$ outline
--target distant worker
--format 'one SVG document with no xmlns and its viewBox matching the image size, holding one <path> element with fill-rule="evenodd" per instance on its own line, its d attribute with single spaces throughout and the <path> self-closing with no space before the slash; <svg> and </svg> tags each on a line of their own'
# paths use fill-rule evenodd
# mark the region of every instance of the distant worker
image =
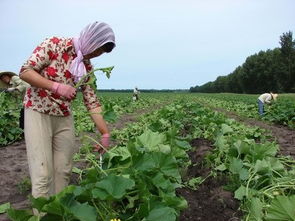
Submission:
<svg viewBox="0 0 295 221">
<path fill-rule="evenodd" d="M 271 102 L 276 100 L 278 96 L 279 95 L 271 92 L 269 93 L 265 93 L 259 96 L 258 99 L 258 111 L 261 117 L 264 113 L 264 104 L 271 104 Z"/>
<path fill-rule="evenodd" d="M 29 84 L 19 78 L 19 76 L 12 72 L 8 71 L 1 71 L 0 74 L 0 88 L 2 89 L 6 89 L 3 91 L 10 93 L 18 94 L 18 95 L 22 96 L 22 100 L 23 99 L 26 89 L 30 86 Z M 19 127 L 22 129 L 24 129 L 24 108 L 21 108 L 20 112 L 19 123 Z"/>
<path fill-rule="evenodd" d="M 140 93 L 137 87 L 135 87 L 133 93 L 133 100 L 135 101 L 139 100 L 139 93 Z"/>
</svg>

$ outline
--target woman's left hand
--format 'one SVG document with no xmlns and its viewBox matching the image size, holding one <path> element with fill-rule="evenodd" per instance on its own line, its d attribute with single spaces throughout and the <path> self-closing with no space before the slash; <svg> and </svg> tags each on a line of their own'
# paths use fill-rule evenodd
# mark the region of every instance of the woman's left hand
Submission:
<svg viewBox="0 0 295 221">
<path fill-rule="evenodd" d="M 103 154 L 107 151 L 104 149 L 108 149 L 108 148 L 110 144 L 110 136 L 107 132 L 106 134 L 104 134 L 101 136 L 100 145 L 99 144 L 95 144 L 94 146 L 94 150 L 92 151 L 96 152 L 100 152 L 98 153 Z"/>
<path fill-rule="evenodd" d="M 110 134 L 106 133 L 102 135 L 101 138 L 101 144 L 104 146 L 102 147 L 108 148 L 110 144 Z"/>
</svg>

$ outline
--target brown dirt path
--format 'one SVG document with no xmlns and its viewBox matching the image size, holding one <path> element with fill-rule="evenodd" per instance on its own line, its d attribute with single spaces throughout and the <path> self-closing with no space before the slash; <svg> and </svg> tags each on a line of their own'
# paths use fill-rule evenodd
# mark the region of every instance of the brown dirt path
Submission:
<svg viewBox="0 0 295 221">
<path fill-rule="evenodd" d="M 4 147 L 0 147 L 0 172 L 1 176 L 0 181 L 0 205 L 7 202 L 10 202 L 14 208 L 20 209 L 24 209 L 29 207 L 29 202 L 27 198 L 31 191 L 25 191 L 24 193 L 20 193 L 19 189 L 20 183 L 29 178 L 29 172 L 27 160 L 25 140 L 21 140 L 13 144 Z M 125 127 L 131 123 L 136 122 L 138 117 L 144 114 L 158 109 L 167 104 L 168 103 L 163 103 L 149 108 L 141 109 L 133 113 L 124 114 L 120 118 L 116 123 L 108 125 L 110 130 L 115 129 L 113 128 L 120 129 Z M 5 214 L 0 214 L 0 221 L 8 221 Z M 79 137 L 76 137 L 76 144 L 78 148 L 81 143 Z"/>
<path fill-rule="evenodd" d="M 211 176 L 201 183 L 196 190 L 186 187 L 184 187 L 177 189 L 177 194 L 184 197 L 188 203 L 188 208 L 181 212 L 179 219 L 181 221 L 239 221 L 243 214 L 239 210 L 239 201 L 235 199 L 233 193 L 228 191 L 224 190 L 223 186 L 227 184 L 228 180 L 224 176 L 214 177 Z M 211 142 L 207 140 L 198 138 L 191 141 L 191 146 L 196 149 L 188 152 L 192 164 L 189 166 L 184 180 L 189 180 L 195 177 L 207 177 L 211 170 L 203 166 L 203 158 L 214 148 Z"/>
</svg>

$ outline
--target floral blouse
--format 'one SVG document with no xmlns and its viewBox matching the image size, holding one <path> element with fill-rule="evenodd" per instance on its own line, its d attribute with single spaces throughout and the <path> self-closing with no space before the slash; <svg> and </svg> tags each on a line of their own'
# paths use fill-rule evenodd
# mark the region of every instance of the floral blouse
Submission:
<svg viewBox="0 0 295 221">
<path fill-rule="evenodd" d="M 53 37 L 47 39 L 38 46 L 30 57 L 21 68 L 20 75 L 31 68 L 47 79 L 60 83 L 75 86 L 74 79 L 69 70 L 70 65 L 72 61 L 76 56 L 75 50 L 71 38 L 63 38 Z M 51 115 L 60 116 L 66 116 L 70 115 L 70 108 L 71 100 L 45 89 L 30 86 L 27 90 L 24 99 L 24 105 L 26 108 L 30 108 L 39 112 Z M 89 85 L 81 87 L 84 103 L 88 110 L 101 106 L 94 91 Z M 84 61 L 87 71 L 92 71 L 92 66 L 89 60 Z"/>
</svg>

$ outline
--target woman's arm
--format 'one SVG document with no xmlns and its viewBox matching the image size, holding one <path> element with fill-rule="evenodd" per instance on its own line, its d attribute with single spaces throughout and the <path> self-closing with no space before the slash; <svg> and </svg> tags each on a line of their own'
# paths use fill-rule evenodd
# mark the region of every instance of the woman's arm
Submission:
<svg viewBox="0 0 295 221">
<path fill-rule="evenodd" d="M 26 70 L 20 74 L 20 78 L 25 81 L 31 85 L 36 87 L 45 89 L 50 90 L 51 90 L 54 82 L 50 80 L 45 78 L 35 71 L 36 70 L 30 69 L 28 69 Z"/>
<path fill-rule="evenodd" d="M 27 69 L 21 73 L 20 78 L 28 83 L 32 86 L 49 90 L 58 95 L 63 96 L 69 99 L 73 99 L 74 98 L 76 94 L 76 90 L 74 87 L 60 83 L 55 82 L 45 78 L 39 74 L 35 71 L 31 69 Z"/>
<path fill-rule="evenodd" d="M 99 107 L 89 110 L 89 112 L 93 121 L 95 124 L 97 128 L 102 135 L 104 134 L 108 134 L 109 132 L 107 125 L 101 114 L 102 110 L 101 107 Z"/>
</svg>

